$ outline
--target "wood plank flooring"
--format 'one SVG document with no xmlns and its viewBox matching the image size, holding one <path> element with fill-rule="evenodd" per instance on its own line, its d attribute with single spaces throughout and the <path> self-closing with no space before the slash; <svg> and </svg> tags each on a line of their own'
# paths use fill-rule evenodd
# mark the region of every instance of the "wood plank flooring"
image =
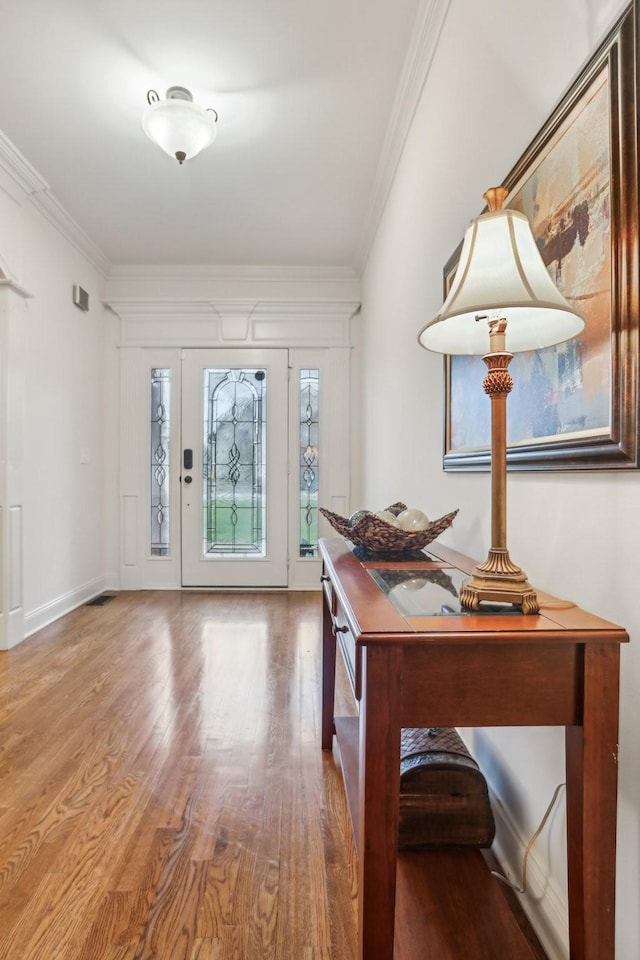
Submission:
<svg viewBox="0 0 640 960">
<path fill-rule="evenodd" d="M 0 959 L 13 960 L 352 960 L 356 950 L 356 866 L 341 781 L 332 757 L 320 751 L 320 594 L 223 594 L 148 592 L 118 594 L 106 606 L 83 606 L 0 657 Z M 351 709 L 346 691 L 342 712 Z"/>
<path fill-rule="evenodd" d="M 357 867 L 338 758 L 320 750 L 321 594 L 122 592 L 104 606 L 83 606 L 9 652 L 0 652 L 0 960 L 355 960 L 357 941 Z M 476 912 L 428 923 L 417 939 L 443 960 L 451 932 L 473 945 L 477 931 L 463 932 L 483 906 L 481 890 Z M 353 715 L 354 707 L 343 665 L 338 657 L 337 714 Z M 410 940 L 419 934 L 400 914 L 398 932 Z"/>
</svg>

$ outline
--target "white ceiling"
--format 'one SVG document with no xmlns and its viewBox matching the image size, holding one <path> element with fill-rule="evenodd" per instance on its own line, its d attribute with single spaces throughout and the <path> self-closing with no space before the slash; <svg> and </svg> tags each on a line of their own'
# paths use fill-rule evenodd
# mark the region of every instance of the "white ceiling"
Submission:
<svg viewBox="0 0 640 960">
<path fill-rule="evenodd" d="M 45 192 L 66 210 L 112 264 L 359 266 L 383 202 L 401 145 L 449 0 L 174 0 L 14 0 L 0 24 L 0 129 L 45 181 Z M 219 113 L 217 140 L 211 147 L 181 167 L 144 136 L 140 122 L 150 87 L 163 96 L 170 85 L 188 86 L 198 103 Z"/>
</svg>

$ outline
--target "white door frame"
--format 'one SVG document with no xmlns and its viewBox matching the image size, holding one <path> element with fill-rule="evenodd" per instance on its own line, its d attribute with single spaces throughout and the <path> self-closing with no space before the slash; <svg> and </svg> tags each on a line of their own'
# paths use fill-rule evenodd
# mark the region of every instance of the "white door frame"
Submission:
<svg viewBox="0 0 640 960">
<path fill-rule="evenodd" d="M 122 320 L 120 350 L 120 474 L 119 479 L 120 557 L 117 581 L 112 584 L 114 589 L 181 589 L 180 549 L 178 472 L 170 485 L 171 546 L 167 557 L 150 556 L 149 468 L 150 372 L 155 366 L 172 369 L 172 470 L 177 472 L 182 444 L 179 427 L 180 359 L 182 347 L 287 347 L 290 351 L 290 417 L 296 416 L 299 369 L 314 366 L 320 370 L 321 444 L 320 486 L 322 505 L 345 516 L 349 512 L 350 452 L 350 319 L 358 305 L 352 301 L 342 303 L 295 304 L 269 305 L 261 312 L 253 305 L 252 321 L 241 324 L 235 315 L 229 342 L 224 339 L 225 323 L 211 327 L 212 305 L 190 313 L 189 323 L 176 306 L 170 317 L 147 306 L 143 318 L 139 302 L 130 305 L 116 304 Z M 297 515 L 297 450 L 291 447 L 297 440 L 299 430 L 290 428 L 289 589 L 319 589 L 320 560 L 299 557 Z M 323 523 L 321 535 L 331 534 L 330 528 Z M 236 339 L 242 332 L 245 339 Z"/>
</svg>

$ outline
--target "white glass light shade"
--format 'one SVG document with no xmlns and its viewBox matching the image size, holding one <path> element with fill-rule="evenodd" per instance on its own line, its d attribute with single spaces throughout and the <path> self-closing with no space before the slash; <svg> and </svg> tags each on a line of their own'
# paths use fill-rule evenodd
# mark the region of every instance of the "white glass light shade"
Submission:
<svg viewBox="0 0 640 960">
<path fill-rule="evenodd" d="M 142 122 L 144 133 L 167 153 L 180 161 L 194 157 L 203 149 L 212 143 L 216 136 L 216 114 L 188 100 L 178 98 L 161 100 L 151 103 L 143 115 Z"/>
<path fill-rule="evenodd" d="M 562 342 L 576 336 L 584 328 L 584 321 L 558 290 L 547 271 L 525 215 L 510 209 L 502 209 L 484 214 L 473 220 L 465 235 L 459 262 L 451 289 L 439 314 L 420 331 L 418 339 L 425 348 L 445 354 L 485 355 L 488 351 L 488 333 L 486 319 L 504 317 L 508 322 L 506 333 L 506 350 L 512 353 L 541 348 Z"/>
</svg>

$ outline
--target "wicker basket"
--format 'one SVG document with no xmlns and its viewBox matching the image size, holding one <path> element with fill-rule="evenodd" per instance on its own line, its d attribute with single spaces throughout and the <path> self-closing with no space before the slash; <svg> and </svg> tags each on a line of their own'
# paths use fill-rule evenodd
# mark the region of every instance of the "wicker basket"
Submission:
<svg viewBox="0 0 640 960">
<path fill-rule="evenodd" d="M 350 525 L 348 520 L 321 507 L 320 512 L 328 521 L 335 530 L 358 547 L 362 547 L 370 554 L 388 557 L 407 558 L 417 553 L 434 540 L 445 530 L 450 527 L 459 510 L 455 510 L 430 523 L 423 531 L 403 531 L 372 513 L 365 513 L 354 525 Z M 404 504 L 398 503 L 389 508 L 393 512 L 407 508 Z"/>
</svg>

